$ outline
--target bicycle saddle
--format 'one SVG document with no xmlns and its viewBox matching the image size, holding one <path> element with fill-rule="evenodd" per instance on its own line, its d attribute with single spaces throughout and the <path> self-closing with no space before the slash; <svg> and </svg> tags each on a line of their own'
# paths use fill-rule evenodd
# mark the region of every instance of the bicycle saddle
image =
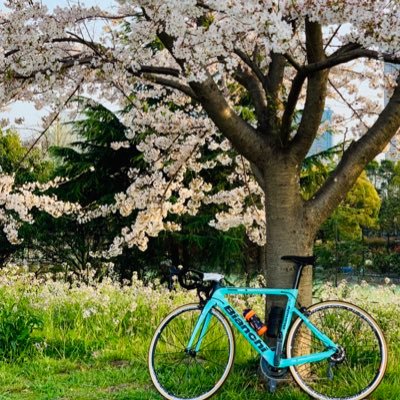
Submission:
<svg viewBox="0 0 400 400">
<path fill-rule="evenodd" d="M 211 281 L 220 282 L 223 278 L 224 280 L 224 275 L 223 275 L 216 273 L 203 273 L 203 281 Z"/>
<path fill-rule="evenodd" d="M 287 256 L 282 256 L 281 259 L 286 261 L 290 261 L 300 266 L 303 266 L 310 265 L 314 266 L 315 264 L 316 259 L 315 256 L 303 256 L 285 255 Z"/>
</svg>

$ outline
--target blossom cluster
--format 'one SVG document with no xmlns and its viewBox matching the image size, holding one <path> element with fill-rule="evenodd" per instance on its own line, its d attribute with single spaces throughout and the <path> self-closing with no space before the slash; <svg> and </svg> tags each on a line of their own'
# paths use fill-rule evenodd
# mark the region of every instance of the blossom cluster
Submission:
<svg viewBox="0 0 400 400">
<path fill-rule="evenodd" d="M 223 138 L 198 107 L 191 105 L 184 97 L 174 94 L 165 96 L 164 104 L 153 107 L 148 106 L 154 93 L 137 93 L 141 106 L 135 110 L 135 119 L 136 125 L 141 133 L 138 141 L 127 141 L 122 144 L 112 144 L 116 148 L 134 146 L 142 153 L 147 168 L 133 168 L 128 172 L 132 182 L 125 192 L 115 194 L 115 203 L 80 214 L 81 222 L 117 213 L 125 217 L 135 216 L 132 226 L 123 228 L 120 235 L 116 237 L 110 249 L 102 253 L 103 257 L 115 256 L 121 253 L 124 246 L 136 246 L 142 250 L 146 249 L 149 238 L 156 236 L 163 230 L 180 230 L 176 217 L 185 214 L 196 215 L 203 205 L 216 205 L 220 210 L 215 221 L 210 222 L 211 226 L 224 230 L 241 225 L 245 226 L 250 238 L 258 243 L 263 243 L 265 226 L 262 191 L 252 176 L 249 163 L 234 152 L 228 140 Z M 226 171 L 226 189 L 222 191 L 214 189 L 213 171 Z M 167 104 L 179 104 L 180 110 L 173 109 Z"/>
<path fill-rule="evenodd" d="M 0 175 L 0 222 L 9 241 L 13 243 L 19 243 L 18 230 L 22 222 L 33 223 L 33 218 L 31 212 L 34 209 L 46 212 L 55 218 L 65 215 L 76 213 L 81 209 L 80 205 L 69 202 L 60 201 L 57 197 L 34 192 L 34 189 L 40 189 L 45 190 L 51 187 L 58 185 L 60 181 L 59 179 L 45 184 L 29 184 L 18 187 L 14 185 L 14 177 L 9 175 Z"/>
</svg>

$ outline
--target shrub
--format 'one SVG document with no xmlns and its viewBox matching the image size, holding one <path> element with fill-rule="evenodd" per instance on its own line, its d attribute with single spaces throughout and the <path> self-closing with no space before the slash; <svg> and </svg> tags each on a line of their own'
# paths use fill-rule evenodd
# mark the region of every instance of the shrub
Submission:
<svg viewBox="0 0 400 400">
<path fill-rule="evenodd" d="M 396 273 L 400 273 L 400 254 L 396 252 L 389 253 L 383 252 L 374 253 L 372 258 L 374 270 L 380 273 L 385 274 Z"/>
<path fill-rule="evenodd" d="M 34 330 L 42 328 L 43 322 L 38 313 L 32 309 L 27 299 L 23 297 L 15 301 L 2 293 L 0 296 L 0 358 L 12 361 L 30 355 L 35 348 L 37 341 L 33 336 Z"/>
</svg>

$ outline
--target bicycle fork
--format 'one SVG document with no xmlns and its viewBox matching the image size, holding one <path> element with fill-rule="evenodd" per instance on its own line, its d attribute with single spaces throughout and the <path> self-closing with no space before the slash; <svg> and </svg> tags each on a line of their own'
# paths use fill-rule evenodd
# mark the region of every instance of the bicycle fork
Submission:
<svg viewBox="0 0 400 400">
<path fill-rule="evenodd" d="M 199 352 L 202 341 L 206 334 L 212 317 L 211 308 L 206 306 L 202 311 L 195 325 L 192 333 L 186 348 L 186 352 L 192 355 L 194 355 Z M 197 337 L 197 342 L 196 340 Z"/>
</svg>

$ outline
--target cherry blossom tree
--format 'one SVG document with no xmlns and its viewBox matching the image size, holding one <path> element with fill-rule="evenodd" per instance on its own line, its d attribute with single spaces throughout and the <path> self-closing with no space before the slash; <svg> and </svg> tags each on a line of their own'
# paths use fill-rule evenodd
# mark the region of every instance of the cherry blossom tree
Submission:
<svg viewBox="0 0 400 400">
<path fill-rule="evenodd" d="M 196 212 L 203 203 L 225 204 L 223 210 L 216 215 L 213 225 L 222 230 L 243 223 L 252 240 L 265 245 L 265 274 L 269 286 L 291 286 L 293 277 L 292 267 L 279 258 L 285 254 L 310 255 L 317 230 L 343 199 L 369 161 L 382 151 L 400 126 L 400 85 L 397 76 L 383 79 L 383 62 L 400 63 L 400 8 L 398 2 L 383 0 L 302 0 L 296 1 L 256 0 L 118 0 L 113 11 L 74 5 L 50 12 L 40 1 L 7 0 L 0 18 L 0 97 L 4 106 L 15 100 L 34 101 L 37 107 L 50 106 L 53 110 L 45 122 L 49 125 L 77 93 L 81 92 L 118 104 L 130 105 L 130 112 L 124 115 L 124 123 L 130 128 L 129 139 L 140 134 L 141 142 L 137 145 L 149 167 L 146 171 L 131 170 L 132 185 L 117 197 L 114 205 L 82 214 L 82 221 L 109 213 L 136 214 L 135 223 L 123 230 L 110 251 L 114 255 L 125 245 L 145 248 L 148 238 L 166 229 L 180 229 L 170 215 Z M 300 187 L 301 165 L 317 135 L 324 129 L 321 119 L 326 104 L 331 101 L 343 103 L 350 111 L 334 117 L 335 130 L 346 135 L 346 146 L 335 170 L 310 199 L 302 198 Z M 231 190 L 217 191 L 201 174 L 232 162 L 236 170 L 229 178 L 232 183 Z M 393 94 L 383 111 L 369 93 L 384 86 Z M 310 301 L 311 269 L 303 277 L 302 293 L 304 303 Z M 207 159 L 206 153 L 220 150 L 216 156 Z M 129 145 L 123 142 L 114 144 L 115 148 Z M 243 99 L 251 113 L 244 112 Z"/>
</svg>

